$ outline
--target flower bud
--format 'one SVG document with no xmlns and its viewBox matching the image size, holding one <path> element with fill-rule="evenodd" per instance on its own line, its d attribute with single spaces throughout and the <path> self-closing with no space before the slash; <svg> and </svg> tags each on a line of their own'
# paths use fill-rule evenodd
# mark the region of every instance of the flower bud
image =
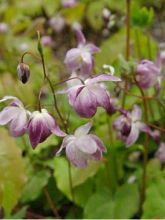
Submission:
<svg viewBox="0 0 165 220">
<path fill-rule="evenodd" d="M 23 63 L 20 63 L 17 68 L 17 73 L 18 77 L 23 84 L 25 84 L 28 80 L 30 76 L 30 71 L 29 66 Z"/>
</svg>

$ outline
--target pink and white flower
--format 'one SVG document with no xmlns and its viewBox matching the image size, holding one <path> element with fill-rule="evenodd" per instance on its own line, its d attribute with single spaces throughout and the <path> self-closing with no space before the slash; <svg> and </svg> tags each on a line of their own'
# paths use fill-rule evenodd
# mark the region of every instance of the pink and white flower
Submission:
<svg viewBox="0 0 165 220">
<path fill-rule="evenodd" d="M 0 100 L 0 104 L 1 103 L 8 100 L 13 99 L 13 101 L 6 107 L 0 112 L 0 125 L 9 125 L 9 131 L 11 135 L 12 136 L 16 137 L 21 136 L 26 132 L 27 127 L 30 114 L 30 112 L 25 109 L 21 101 L 17 98 L 13 96 L 5 96 Z"/>
<path fill-rule="evenodd" d="M 44 141 L 52 134 L 62 137 L 66 136 L 66 133 L 65 133 L 60 129 L 55 120 L 47 111 L 46 109 L 42 109 L 40 113 L 40 111 L 34 111 L 31 115 L 28 125 L 28 131 L 31 144 L 34 149 L 38 144 L 43 142 Z"/>
<path fill-rule="evenodd" d="M 141 118 L 142 114 L 140 107 L 139 107 L 136 105 L 134 105 L 132 112 L 124 111 L 123 112 L 113 123 L 113 126 L 117 131 L 118 136 L 125 142 L 128 147 L 134 144 L 137 140 L 141 131 L 148 133 L 151 137 L 152 136 L 155 141 L 157 141 L 159 134 L 159 132 L 157 131 L 152 131 L 145 123 L 141 122 Z"/>
<path fill-rule="evenodd" d="M 90 78 L 84 81 L 84 84 L 80 83 L 81 84 L 72 87 L 67 90 L 68 95 L 69 99 L 69 103 L 81 117 L 89 118 L 95 115 L 96 111 L 97 111 L 97 107 L 102 107 L 106 109 L 107 113 L 112 114 L 116 111 L 115 110 L 111 102 L 111 98 L 109 93 L 106 89 L 100 82 L 107 81 L 121 81 L 121 79 L 112 75 L 101 74 L 96 76 L 92 78 Z"/>
<path fill-rule="evenodd" d="M 66 56 L 64 62 L 68 68 L 71 72 L 80 70 L 81 73 L 87 75 L 89 75 L 92 70 L 94 62 L 93 58 L 93 54 L 94 54 L 100 51 L 100 49 L 93 44 L 91 43 L 87 44 L 86 41 L 86 40 L 83 34 L 80 30 L 77 30 L 76 32 L 78 44 L 77 48 L 73 48 L 69 50 L 66 54 Z"/>
<path fill-rule="evenodd" d="M 76 0 L 62 0 L 62 3 L 63 7 L 67 8 L 75 6 L 77 2 Z"/>
<path fill-rule="evenodd" d="M 80 127 L 75 131 L 74 135 L 67 135 L 64 139 L 62 144 L 61 147 L 57 153 L 58 156 L 62 150 L 65 149 L 67 158 L 76 166 L 79 167 L 86 167 L 88 163 L 89 160 L 100 160 L 102 157 L 102 153 L 106 151 L 106 150 L 103 143 L 97 136 L 93 134 L 89 134 L 92 124 L 90 123 L 88 123 Z"/>
</svg>

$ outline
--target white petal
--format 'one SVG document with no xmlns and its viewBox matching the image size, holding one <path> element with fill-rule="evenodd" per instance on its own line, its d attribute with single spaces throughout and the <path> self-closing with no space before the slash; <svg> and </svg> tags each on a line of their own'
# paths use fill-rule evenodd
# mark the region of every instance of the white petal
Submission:
<svg viewBox="0 0 165 220">
<path fill-rule="evenodd" d="M 80 127 L 76 129 L 75 133 L 74 133 L 76 137 L 80 137 L 80 136 L 88 134 L 88 133 L 92 126 L 92 123 L 90 122 L 86 124 L 81 126 Z"/>
</svg>

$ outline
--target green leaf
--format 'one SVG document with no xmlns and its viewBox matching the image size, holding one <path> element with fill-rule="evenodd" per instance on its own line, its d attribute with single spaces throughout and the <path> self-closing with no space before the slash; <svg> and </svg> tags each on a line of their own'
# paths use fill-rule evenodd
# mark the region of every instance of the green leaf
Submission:
<svg viewBox="0 0 165 220">
<path fill-rule="evenodd" d="M 29 180 L 25 186 L 22 194 L 22 199 L 20 200 L 24 203 L 26 203 L 30 201 L 34 201 L 42 192 L 44 186 L 45 187 L 47 185 L 50 175 L 50 173 L 49 172 L 45 170 L 42 170 L 34 174 L 33 175 Z"/>
<path fill-rule="evenodd" d="M 115 197 L 114 213 L 114 217 L 115 219 L 119 219 L 128 218 L 128 219 L 132 218 L 137 211 L 138 211 L 139 203 L 139 195 L 138 188 L 137 184 L 124 184 L 126 185 L 121 186 L 118 190 Z"/>
<path fill-rule="evenodd" d="M 143 214 L 142 218 L 145 219 L 164 219 L 165 215 L 165 173 L 163 170 L 160 175 L 155 176 L 149 184 L 146 191 L 146 199 L 143 208 Z"/>
<path fill-rule="evenodd" d="M 8 216 L 16 204 L 21 194 L 23 186 L 26 180 L 26 178 L 23 161 L 22 158 L 21 153 L 15 142 L 8 134 L 5 130 L 1 129 L 0 136 L 0 202 L 5 212 L 5 216 Z M 3 193 L 3 198 L 2 196 Z"/>
<path fill-rule="evenodd" d="M 120 54 L 124 55 L 125 47 L 125 38 L 126 34 L 125 32 L 125 28 L 122 29 L 108 39 L 104 41 L 103 42 L 101 45 L 101 52 L 97 54 L 96 55 L 96 65 L 98 69 L 102 68 L 103 64 L 109 64 L 115 60 Z"/>
<path fill-rule="evenodd" d="M 114 196 L 107 190 L 96 192 L 88 201 L 85 207 L 84 212 L 84 216 L 85 218 L 102 219 L 123 219 L 123 218 L 127 219 L 131 218 L 135 215 L 138 210 L 139 204 L 139 197 L 138 188 L 137 184 L 125 184 L 118 188 L 118 189 L 115 195 Z M 129 204 L 129 209 L 128 207 Z"/>
<path fill-rule="evenodd" d="M 74 192 L 76 199 L 77 204 L 82 205 L 84 204 L 88 197 L 87 195 L 91 194 L 92 191 L 88 190 L 91 189 L 91 184 L 90 182 L 86 183 L 87 180 L 91 177 L 95 175 L 101 165 L 101 163 L 92 161 L 87 168 L 82 169 L 71 166 L 72 181 L 72 185 L 74 189 Z M 70 185 L 68 171 L 68 163 L 65 158 L 60 157 L 59 158 L 55 158 L 54 163 L 54 176 L 56 180 L 58 189 L 64 193 L 68 198 L 72 200 Z"/>
</svg>

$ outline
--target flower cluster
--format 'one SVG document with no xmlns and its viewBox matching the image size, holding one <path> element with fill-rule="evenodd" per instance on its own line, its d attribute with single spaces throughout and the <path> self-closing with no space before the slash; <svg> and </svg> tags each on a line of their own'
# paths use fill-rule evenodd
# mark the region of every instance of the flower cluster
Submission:
<svg viewBox="0 0 165 220">
<path fill-rule="evenodd" d="M 93 75 L 94 61 L 94 54 L 100 51 L 100 49 L 92 43 L 87 43 L 85 38 L 80 29 L 76 29 L 76 34 L 78 43 L 77 47 L 69 50 L 66 54 L 64 62 L 69 70 L 70 71 L 70 75 L 66 81 L 67 87 L 64 91 L 57 92 L 67 94 L 69 103 L 79 116 L 85 118 L 92 118 L 96 114 L 98 106 L 105 109 L 108 115 L 111 115 L 118 112 L 120 114 L 113 122 L 113 126 L 119 138 L 124 141 L 126 146 L 131 146 L 136 142 L 139 136 L 140 132 L 144 132 L 151 136 L 157 143 L 160 135 L 158 131 L 152 131 L 150 127 L 142 121 L 142 112 L 139 106 L 134 105 L 132 111 L 129 111 L 114 105 L 112 96 L 109 92 L 105 84 L 107 82 L 113 82 L 118 83 L 122 81 L 119 77 L 114 76 L 114 68 L 106 64 L 102 67 L 109 70 L 97 75 Z M 107 151 L 102 141 L 96 135 L 88 133 L 92 126 L 91 122 L 86 123 L 75 130 L 74 134 L 68 134 L 66 127 L 64 126 L 65 132 L 60 129 L 55 118 L 45 109 L 41 109 L 41 107 L 33 112 L 26 110 L 22 103 L 18 98 L 11 96 L 5 96 L 0 101 L 0 103 L 10 100 L 13 100 L 0 113 L 0 125 L 8 125 L 10 136 L 17 137 L 28 134 L 31 145 L 35 149 L 39 143 L 41 143 L 47 139 L 51 134 L 64 138 L 61 146 L 57 153 L 58 156 L 64 148 L 65 150 L 67 158 L 76 166 L 81 167 L 87 166 L 89 160 L 101 160 L 103 152 Z M 161 77 L 161 66 L 148 60 L 142 60 L 136 67 L 136 81 L 139 85 L 141 89 L 148 89 L 154 86 L 158 89 L 160 89 Z M 30 76 L 30 71 L 28 65 L 24 64 L 22 58 L 17 70 L 18 77 L 22 83 L 26 83 Z M 72 7 L 77 1 L 63 1 L 64 7 Z M 46 37 L 41 39 L 41 44 L 46 45 L 50 43 L 50 39 Z M 44 80 L 48 80 L 50 86 L 52 91 L 51 81 L 44 71 Z M 55 99 L 55 107 L 59 116 L 65 126 L 64 121 L 56 105 L 56 101 Z M 163 143 L 157 155 L 160 157 L 161 149 L 165 147 Z M 56 95 L 53 90 L 53 95 L 56 100 Z M 53 26 L 55 21 L 50 22 Z M 41 53 L 42 62 L 43 60 L 43 54 Z"/>
</svg>

